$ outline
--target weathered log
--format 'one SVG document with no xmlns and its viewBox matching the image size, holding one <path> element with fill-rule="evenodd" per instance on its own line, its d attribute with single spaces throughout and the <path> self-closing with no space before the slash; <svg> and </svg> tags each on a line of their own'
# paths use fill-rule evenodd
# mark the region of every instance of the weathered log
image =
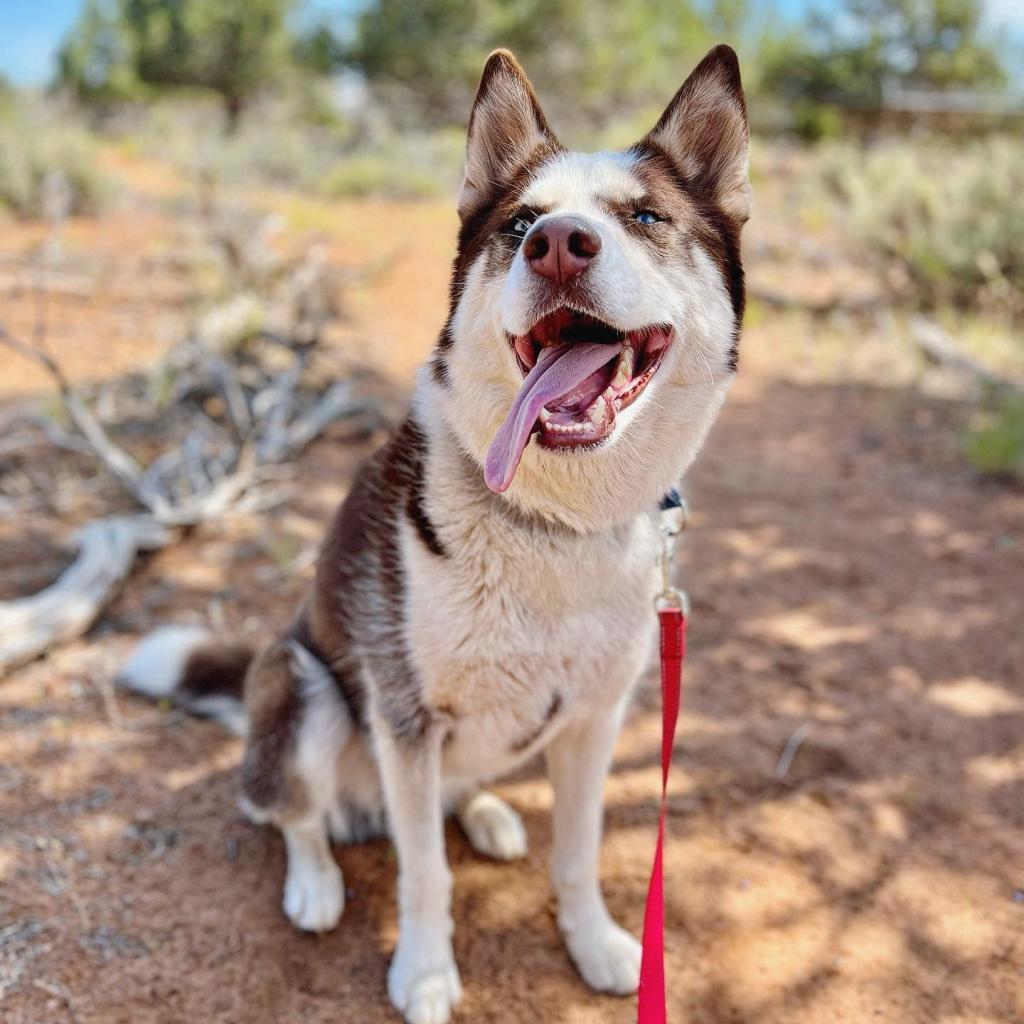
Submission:
<svg viewBox="0 0 1024 1024">
<path fill-rule="evenodd" d="M 942 328 L 931 320 L 919 316 L 911 318 L 909 325 L 912 339 L 917 347 L 930 363 L 950 368 L 972 378 L 984 386 L 1000 392 L 1024 393 L 1021 385 L 998 375 L 963 351 L 953 338 Z"/>
<path fill-rule="evenodd" d="M 139 552 L 157 549 L 171 542 L 173 533 L 149 516 L 103 518 L 87 524 L 77 532 L 78 557 L 52 585 L 31 596 L 0 603 L 0 673 L 39 656 L 55 646 L 81 635 L 92 625 L 129 573 Z"/>
</svg>

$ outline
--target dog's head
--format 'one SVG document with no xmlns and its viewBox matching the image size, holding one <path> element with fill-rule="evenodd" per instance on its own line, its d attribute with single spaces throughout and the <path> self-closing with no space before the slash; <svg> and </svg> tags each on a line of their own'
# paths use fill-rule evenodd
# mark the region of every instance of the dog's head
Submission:
<svg viewBox="0 0 1024 1024">
<path fill-rule="evenodd" d="M 459 203 L 461 230 L 451 289 L 452 311 L 433 363 L 433 381 L 447 392 L 443 414 L 465 450 L 482 465 L 488 486 L 526 508 L 585 530 L 622 519 L 655 499 L 679 479 L 695 455 L 734 375 L 744 293 L 739 251 L 740 230 L 749 213 L 748 129 L 737 58 L 729 47 L 713 49 L 684 83 L 650 133 L 623 152 L 588 154 L 566 151 L 554 137 L 522 68 L 508 52 L 497 51 L 486 64 L 469 123 L 466 171 Z"/>
</svg>

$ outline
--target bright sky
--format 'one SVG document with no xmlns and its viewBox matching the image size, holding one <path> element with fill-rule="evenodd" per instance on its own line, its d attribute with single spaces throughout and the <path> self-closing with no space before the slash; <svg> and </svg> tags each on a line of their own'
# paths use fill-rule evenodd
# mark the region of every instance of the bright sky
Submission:
<svg viewBox="0 0 1024 1024">
<path fill-rule="evenodd" d="M 45 84 L 53 74 L 55 57 L 63 37 L 74 22 L 84 0 L 0 0 L 0 74 L 17 84 L 36 85 Z M 985 0 L 989 28 L 1009 31 L 1001 37 L 1015 39 L 1018 55 L 1024 45 L 1024 4 L 1019 0 Z M 759 0 L 773 7 L 786 17 L 799 17 L 810 5 L 827 10 L 836 0 Z M 316 0 L 316 5 L 323 10 L 343 10 L 354 6 L 353 0 Z"/>
</svg>

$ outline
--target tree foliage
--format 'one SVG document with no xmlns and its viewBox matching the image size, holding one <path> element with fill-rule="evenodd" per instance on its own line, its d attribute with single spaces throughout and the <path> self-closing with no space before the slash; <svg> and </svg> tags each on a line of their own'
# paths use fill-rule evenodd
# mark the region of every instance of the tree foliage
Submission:
<svg viewBox="0 0 1024 1024">
<path fill-rule="evenodd" d="M 980 24 L 982 0 L 843 0 L 837 9 L 811 14 L 802 25 L 773 23 L 763 7 L 746 0 L 371 0 L 329 13 L 302 0 L 88 0 L 60 55 L 60 79 L 83 99 L 106 102 L 169 86 L 200 86 L 219 92 L 232 118 L 263 87 L 274 88 L 298 69 L 308 76 L 324 76 L 346 68 L 362 75 L 401 127 L 463 123 L 486 55 L 497 46 L 510 47 L 520 56 L 559 124 L 601 125 L 612 108 L 617 118 L 654 114 L 710 45 L 726 40 L 741 51 L 749 97 L 784 99 L 790 111 L 822 111 L 822 103 L 869 111 L 879 109 L 884 82 L 936 88 L 997 85 L 1003 77 L 996 51 L 984 38 Z"/>
<path fill-rule="evenodd" d="M 862 110 L 878 110 L 886 83 L 934 89 L 1000 86 L 1005 78 L 996 50 L 983 37 L 981 29 L 982 0 L 846 0 L 841 10 L 812 13 L 805 32 L 766 56 L 765 86 L 768 90 L 789 99 L 827 101 Z"/>
<path fill-rule="evenodd" d="M 678 86 L 695 59 L 717 40 L 712 20 L 717 11 L 723 22 L 742 23 L 748 0 L 721 0 L 700 6 L 690 0 L 449 0 L 374 0 L 359 14 L 347 60 L 375 86 L 396 99 L 410 121 L 440 123 L 464 120 L 486 53 L 499 46 L 510 47 L 524 61 L 532 79 L 545 95 L 568 108 L 562 112 L 593 123 L 607 109 L 610 96 L 620 114 L 665 99 L 665 94 Z"/>
<path fill-rule="evenodd" d="M 127 99 L 148 87 L 179 86 L 206 87 L 220 94 L 232 121 L 258 89 L 281 74 L 290 61 L 292 37 L 286 21 L 296 0 L 88 0 L 59 57 L 59 80 L 85 100 Z"/>
</svg>

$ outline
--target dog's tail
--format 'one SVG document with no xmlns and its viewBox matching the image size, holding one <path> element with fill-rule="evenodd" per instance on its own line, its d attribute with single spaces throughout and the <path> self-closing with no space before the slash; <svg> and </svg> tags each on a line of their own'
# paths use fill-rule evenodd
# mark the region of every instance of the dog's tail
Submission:
<svg viewBox="0 0 1024 1024">
<path fill-rule="evenodd" d="M 243 693 L 244 678 L 255 652 L 246 645 L 219 643 L 204 629 L 172 626 L 159 629 L 141 639 L 117 677 L 118 685 L 155 699 L 167 699 L 196 714 L 214 718 L 236 735 L 245 735 L 247 725 Z"/>
</svg>

